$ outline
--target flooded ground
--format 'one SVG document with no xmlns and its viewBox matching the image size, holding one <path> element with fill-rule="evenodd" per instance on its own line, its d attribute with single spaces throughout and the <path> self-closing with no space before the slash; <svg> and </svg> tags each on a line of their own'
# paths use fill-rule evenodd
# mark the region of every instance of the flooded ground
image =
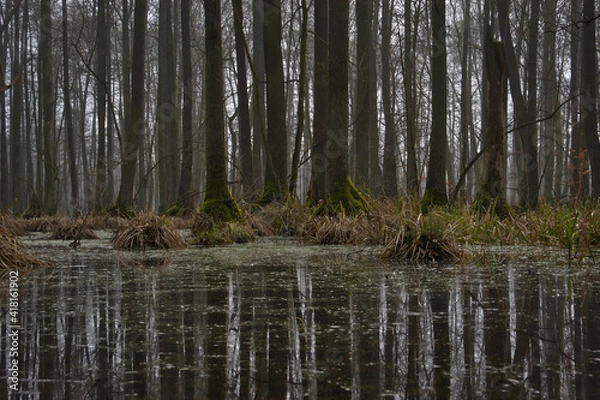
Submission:
<svg viewBox="0 0 600 400">
<path fill-rule="evenodd" d="M 18 359 L 18 393 L 8 385 L 0 385 L 0 398 L 115 399 L 125 398 L 164 399 L 321 399 L 432 398 L 451 399 L 512 398 L 553 399 L 596 398 L 600 393 L 600 281 L 597 267 L 563 264 L 561 254 L 543 250 L 534 254 L 521 248 L 522 257 L 487 256 L 484 265 L 428 266 L 403 265 L 376 260 L 374 248 L 310 246 L 285 239 L 261 239 L 257 243 L 207 249 L 195 248 L 173 253 L 121 253 L 100 242 L 86 242 L 79 251 L 71 251 L 67 244 L 29 243 L 37 254 L 50 254 L 58 263 L 38 273 L 19 278 L 18 347 L 16 358 L 9 350 L 12 325 L 7 291 L 2 291 L 0 329 L 3 333 L 0 360 L 2 380 L 11 383 L 8 365 Z M 7 276 L 1 283 L 8 288 Z"/>
</svg>

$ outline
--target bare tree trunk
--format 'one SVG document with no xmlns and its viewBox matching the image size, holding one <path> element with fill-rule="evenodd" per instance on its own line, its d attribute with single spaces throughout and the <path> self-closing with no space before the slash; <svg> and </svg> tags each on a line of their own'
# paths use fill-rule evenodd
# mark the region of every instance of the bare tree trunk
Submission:
<svg viewBox="0 0 600 400">
<path fill-rule="evenodd" d="M 582 19 L 581 10 L 581 0 L 571 0 L 571 21 L 573 24 L 570 47 L 571 52 L 570 67 L 571 76 L 570 85 L 570 94 L 571 98 L 569 110 L 570 114 L 571 132 L 571 151 L 569 155 L 571 160 L 570 166 L 572 173 L 572 180 L 570 186 L 570 195 L 575 198 L 585 199 L 589 194 L 589 174 L 585 173 L 589 166 L 584 138 L 583 135 L 582 125 L 579 120 L 579 111 L 580 105 L 578 93 L 580 93 L 581 81 L 580 54 L 581 56 L 581 38 L 578 32 L 579 28 L 574 23 Z"/>
<path fill-rule="evenodd" d="M 262 200 L 266 202 L 283 199 L 286 193 L 288 168 L 286 113 L 286 105 L 284 91 L 284 80 L 281 44 L 282 34 L 281 11 L 281 0 L 264 0 L 264 20 L 265 24 L 264 31 L 265 68 L 267 83 L 267 133 L 265 186 Z"/>
<path fill-rule="evenodd" d="M 418 24 L 416 20 L 413 27 L 413 22 L 412 1 L 404 1 L 404 22 L 406 31 L 404 39 L 404 78 L 405 96 L 406 118 L 407 122 L 406 131 L 407 173 L 407 191 L 409 195 L 419 195 L 419 182 L 417 168 L 416 150 L 417 114 L 416 84 L 415 79 L 416 74 L 415 55 L 415 41 L 413 38 L 417 29 Z"/>
<path fill-rule="evenodd" d="M 181 7 L 182 70 L 183 90 L 182 133 L 182 161 L 178 196 L 179 198 L 178 203 L 184 212 L 191 211 L 195 203 L 195 195 L 192 189 L 193 157 L 194 153 L 193 142 L 193 107 L 195 98 L 191 51 L 191 0 L 182 0 Z"/>
<path fill-rule="evenodd" d="M 221 6 L 220 1 L 204 1 L 205 17 L 206 58 L 205 71 L 206 115 L 207 148 L 206 190 L 202 210 L 214 218 L 221 221 L 229 221 L 236 220 L 241 217 L 241 213 L 230 192 L 227 183 L 226 153 L 225 148 L 224 103 L 222 41 L 221 34 Z"/>
<path fill-rule="evenodd" d="M 313 106 L 314 110 L 313 125 L 313 141 L 311 175 L 311 199 L 316 204 L 321 200 L 325 200 L 327 195 L 326 169 L 329 161 L 326 155 L 326 151 L 325 147 L 327 140 L 328 108 L 328 8 L 328 0 L 316 0 L 314 11 L 315 26 L 314 53 L 314 83 Z"/>
<path fill-rule="evenodd" d="M 108 30 L 106 18 L 106 6 L 105 2 L 98 2 L 97 19 L 96 54 L 96 94 L 98 122 L 98 136 L 96 166 L 96 196 L 95 209 L 102 210 L 107 207 L 106 198 L 106 105 L 107 99 L 106 86 L 106 72 L 108 44 Z"/>
<path fill-rule="evenodd" d="M 472 121 L 472 103 L 471 76 L 469 72 L 470 48 L 469 44 L 471 32 L 470 25 L 470 10 L 471 4 L 470 0 L 464 0 L 463 21 L 461 67 L 460 122 L 460 168 L 461 174 L 465 169 L 470 159 L 469 148 L 469 126 Z M 462 200 L 467 200 L 468 196 L 469 181 L 463 187 L 461 194 Z"/>
<path fill-rule="evenodd" d="M 497 0 L 500 29 L 505 47 L 511 94 L 513 100 L 515 113 L 515 124 L 521 127 L 518 131 L 522 152 L 522 171 L 518 171 L 521 176 L 521 206 L 525 208 L 536 208 L 538 200 L 538 166 L 537 153 L 536 126 L 530 123 L 535 119 L 535 109 L 530 111 L 529 107 L 536 104 L 537 66 L 537 25 L 539 17 L 539 0 L 532 0 L 532 12 L 529 35 L 529 48 L 527 66 L 528 80 L 527 84 L 529 99 L 525 98 L 522 91 L 518 64 L 515 50 L 509 28 L 509 7 L 508 0 Z"/>
<path fill-rule="evenodd" d="M 298 99 L 297 124 L 292 161 L 291 174 L 289 188 L 290 195 L 295 196 L 298 183 L 298 171 L 300 159 L 300 154 L 302 146 L 302 138 L 304 133 L 305 119 L 305 111 L 304 106 L 306 94 L 306 67 L 308 31 L 308 6 L 306 0 L 301 0 L 302 2 L 301 42 L 300 49 L 300 69 L 298 87 L 299 94 Z"/>
<path fill-rule="evenodd" d="M 24 181 L 25 183 L 25 173 L 24 168 L 22 134 L 23 94 L 23 87 L 21 83 L 12 86 L 11 94 L 10 121 L 10 172 L 12 180 L 12 185 L 10 193 L 12 198 L 10 200 L 15 202 L 13 210 L 18 213 L 24 210 L 25 200 Z M 21 55 L 20 42 L 21 28 L 19 11 L 13 15 L 13 34 L 12 61 L 11 70 L 13 74 L 20 74 L 23 70 L 20 60 Z"/>
<path fill-rule="evenodd" d="M 391 22 L 392 9 L 390 5 L 390 0 L 383 0 L 382 5 L 382 30 L 381 34 L 382 38 L 381 52 L 382 68 L 382 102 L 385 128 L 383 164 L 383 181 L 384 192 L 386 196 L 396 196 L 398 192 L 396 152 L 396 132 L 392 102 L 391 56 L 391 35 L 392 31 Z"/>
<path fill-rule="evenodd" d="M 238 123 L 240 142 L 240 162 L 243 188 L 243 192 L 251 191 L 254 180 L 252 153 L 252 143 L 247 82 L 246 57 L 246 41 L 243 29 L 243 22 L 244 14 L 241 0 L 232 0 L 234 15 L 234 23 L 236 52 L 238 109 Z"/>
<path fill-rule="evenodd" d="M 264 23 L 263 19 L 264 11 L 264 0 L 253 0 L 253 87 L 253 105 L 252 109 L 253 117 L 253 171 L 255 179 L 252 188 L 255 192 L 259 191 L 264 185 L 264 138 L 266 138 L 265 111 L 265 81 L 264 38 Z"/>
<path fill-rule="evenodd" d="M 79 187 L 76 157 L 75 138 L 70 87 L 69 60 L 68 27 L 68 12 L 66 0 L 62 0 L 62 26 L 63 64 L 63 82 L 64 100 L 67 149 L 69 169 L 69 175 L 71 195 L 71 203 L 70 205 L 75 213 L 79 213 Z"/>
<path fill-rule="evenodd" d="M 175 46 L 172 27 L 173 19 L 172 14 L 173 0 L 159 0 L 159 7 L 158 80 L 157 109 L 156 114 L 157 140 L 159 195 L 159 210 L 164 212 L 175 204 L 178 186 L 179 170 L 179 140 L 177 118 L 177 104 L 175 104 L 176 89 L 175 80 Z"/>
<path fill-rule="evenodd" d="M 485 170 L 477 201 L 479 206 L 485 211 L 490 210 L 495 213 L 505 214 L 506 209 L 505 186 L 505 162 L 507 105 L 507 86 L 508 76 L 503 43 L 493 42 L 491 27 L 488 26 L 484 50 L 484 58 L 487 80 L 486 114 L 486 130 L 483 134 L 484 160 Z"/>
<path fill-rule="evenodd" d="M 131 87 L 132 91 L 131 100 L 131 122 L 124 134 L 121 152 L 122 163 L 121 168 L 121 180 L 119 192 L 116 202 L 116 208 L 122 212 L 128 212 L 133 205 L 134 185 L 138 159 L 138 152 L 140 140 L 144 137 L 145 129 L 145 89 L 144 85 L 145 51 L 145 40 L 147 12 L 147 0 L 135 0 L 134 19 L 132 66 L 131 74 Z"/>
<path fill-rule="evenodd" d="M 54 78 L 52 60 L 52 34 L 53 30 L 52 25 L 52 8 L 50 0 L 41 0 L 40 5 L 41 13 L 40 34 L 39 51 L 41 79 L 40 82 L 40 96 L 42 107 L 42 129 L 43 145 L 44 179 L 44 199 L 43 208 L 46 213 L 52 215 L 56 213 L 57 209 L 57 182 L 58 178 L 56 160 L 56 144 L 54 132 L 55 101 L 54 84 Z"/>
<path fill-rule="evenodd" d="M 600 142 L 598 138 L 597 97 L 597 80 L 598 74 L 597 57 L 596 34 L 596 17 L 595 4 L 594 0 L 583 0 L 583 18 L 585 22 L 583 26 L 582 43 L 582 79 L 581 83 L 584 94 L 581 107 L 583 128 L 591 167 L 591 174 L 592 188 L 591 195 L 594 199 L 600 197 Z"/>
<path fill-rule="evenodd" d="M 356 3 L 357 47 L 357 55 L 356 90 L 355 94 L 353 123 L 354 129 L 354 143 L 356 155 L 355 178 L 358 185 L 362 186 L 366 186 L 369 181 L 369 109 L 370 102 L 369 97 L 370 93 L 369 88 L 370 77 L 371 33 L 372 13 L 373 7 L 372 0 L 357 0 Z"/>
<path fill-rule="evenodd" d="M 431 60 L 432 66 L 432 121 L 430 141 L 430 148 L 425 195 L 424 200 L 426 204 L 445 204 L 448 200 L 446 186 L 446 169 L 447 139 L 446 119 L 447 113 L 447 90 L 446 86 L 447 80 L 447 55 L 445 39 L 446 35 L 445 22 L 445 0 L 431 0 L 432 46 L 433 55 Z"/>
</svg>

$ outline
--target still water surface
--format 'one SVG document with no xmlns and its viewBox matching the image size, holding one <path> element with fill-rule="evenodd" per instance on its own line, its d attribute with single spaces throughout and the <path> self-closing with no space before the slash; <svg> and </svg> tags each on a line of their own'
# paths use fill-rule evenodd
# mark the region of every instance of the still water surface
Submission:
<svg viewBox="0 0 600 400">
<path fill-rule="evenodd" d="M 530 261 L 492 266 L 413 266 L 353 260 L 344 256 L 294 259 L 226 264 L 197 250 L 195 255 L 162 267 L 132 266 L 114 259 L 114 253 L 104 259 L 65 255 L 65 263 L 21 280 L 20 389 L 18 396 L 0 384 L 0 398 L 112 399 L 129 398 L 158 399 L 331 399 L 422 398 L 457 399 L 514 398 L 551 399 L 599 398 L 600 394 L 600 300 L 597 273 L 581 273 L 576 267 L 551 267 Z M 2 302 L 1 332 L 8 329 L 7 305 Z M 0 365 L 6 366 L 6 337 L 3 333 Z M 6 381 L 5 367 L 0 372 Z"/>
</svg>

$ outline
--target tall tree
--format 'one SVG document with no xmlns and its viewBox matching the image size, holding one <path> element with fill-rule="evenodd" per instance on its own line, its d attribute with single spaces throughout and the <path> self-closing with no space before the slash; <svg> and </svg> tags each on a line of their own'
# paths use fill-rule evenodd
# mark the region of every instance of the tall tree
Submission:
<svg viewBox="0 0 600 400">
<path fill-rule="evenodd" d="M 371 71 L 370 64 L 371 49 L 372 45 L 371 30 L 373 4 L 373 0 L 357 0 L 356 2 L 357 52 L 356 90 L 355 94 L 353 123 L 354 129 L 356 160 L 356 180 L 360 186 L 365 186 L 369 180 L 369 142 L 370 136 L 369 132 L 370 126 L 369 122 L 370 92 L 369 88 Z"/>
<path fill-rule="evenodd" d="M 195 198 L 192 187 L 193 157 L 193 120 L 194 92 L 194 80 L 192 64 L 191 45 L 191 0 L 182 0 L 181 5 L 181 43 L 183 93 L 182 128 L 182 157 L 178 196 L 178 204 L 184 211 L 191 211 L 195 202 Z"/>
<path fill-rule="evenodd" d="M 382 102 L 384 117 L 384 142 L 383 165 L 383 174 L 384 192 L 386 196 L 395 196 L 398 192 L 396 150 L 396 133 L 393 109 L 392 98 L 391 59 L 392 12 L 394 0 L 390 6 L 390 0 L 383 0 L 382 5 L 382 26 L 381 30 L 382 42 L 381 49 L 382 71 Z"/>
<path fill-rule="evenodd" d="M 238 113 L 238 123 L 240 143 L 240 161 L 243 189 L 244 192 L 251 190 L 254 179 L 252 156 L 252 144 L 250 120 L 247 82 L 246 59 L 246 41 L 243 29 L 243 21 L 244 17 L 242 4 L 242 0 L 232 0 L 233 5 L 236 55 L 237 79 Z"/>
<path fill-rule="evenodd" d="M 264 41 L 264 0 L 253 0 L 253 41 L 252 68 L 253 84 L 252 103 L 253 147 L 253 171 L 255 179 L 253 183 L 253 190 L 258 190 L 264 185 L 264 139 L 266 138 L 265 111 L 265 84 L 264 80 L 265 76 Z"/>
<path fill-rule="evenodd" d="M 329 3 L 329 81 L 328 129 L 325 147 L 325 154 L 327 158 L 328 199 L 317 209 L 317 213 L 329 214 L 344 213 L 352 215 L 365 211 L 367 206 L 364 199 L 354 186 L 349 175 L 349 164 L 348 155 L 349 151 L 348 138 L 349 121 L 348 106 L 349 95 L 348 91 L 349 5 L 349 0 L 334 0 Z"/>
<path fill-rule="evenodd" d="M 419 182 L 417 170 L 416 144 L 417 122 L 416 70 L 416 37 L 418 30 L 419 13 L 413 13 L 413 2 L 409 1 L 404 1 L 404 28 L 405 28 L 403 57 L 404 61 L 403 70 L 403 80 L 405 92 L 406 124 L 406 154 L 407 190 L 409 195 L 419 195 Z"/>
<path fill-rule="evenodd" d="M 147 20 L 147 0 L 135 0 L 134 17 L 133 44 L 131 75 L 131 113 L 130 122 L 124 134 L 121 151 L 121 179 L 119 193 L 116 202 L 116 208 L 121 212 L 128 212 L 133 205 L 134 184 L 138 160 L 138 151 L 140 142 L 144 136 L 145 128 L 145 70 L 145 40 Z"/>
<path fill-rule="evenodd" d="M 311 198 L 314 203 L 318 203 L 321 200 L 325 200 L 327 196 L 326 189 L 326 173 L 328 161 L 325 151 L 325 146 L 327 139 L 328 101 L 328 12 L 329 4 L 328 0 L 316 0 L 314 7 L 314 84 L 313 107 L 314 111 L 313 122 L 313 145 L 311 161 Z"/>
<path fill-rule="evenodd" d="M 227 184 L 226 154 L 225 150 L 224 111 L 223 64 L 221 28 L 221 0 L 204 1 L 205 18 L 206 62 L 205 60 L 206 130 L 207 134 L 206 139 L 207 162 L 206 177 L 206 189 L 202 210 L 214 218 L 223 221 L 231 221 L 241 218 L 241 212 L 231 194 Z"/>
<path fill-rule="evenodd" d="M 95 208 L 102 211 L 107 205 L 107 196 L 106 175 L 107 171 L 106 160 L 106 133 L 107 95 L 106 91 L 107 87 L 107 77 L 108 39 L 108 31 L 106 7 L 106 2 L 98 2 L 97 19 L 96 46 L 96 103 L 98 131 L 98 137 L 96 161 L 96 197 Z"/>
<path fill-rule="evenodd" d="M 67 0 L 62 0 L 62 34 L 63 56 L 63 84 L 64 100 L 65 118 L 69 175 L 71 195 L 71 206 L 75 212 L 79 212 L 79 182 L 78 177 L 74 125 L 71 98 L 69 66 L 69 62 L 68 23 L 68 15 Z"/>
<path fill-rule="evenodd" d="M 471 18 L 470 11 L 471 4 L 470 0 L 465 0 L 463 4 L 463 27 L 461 49 L 461 81 L 460 104 L 460 169 L 461 173 L 465 170 L 469 161 L 469 128 L 472 121 L 472 88 L 470 65 L 470 48 L 469 44 L 471 37 L 471 31 L 470 22 Z M 462 197 L 466 200 L 469 186 L 470 185 L 466 184 L 462 193 Z"/>
<path fill-rule="evenodd" d="M 165 211 L 175 204 L 178 186 L 179 170 L 179 135 L 176 96 L 175 73 L 175 45 L 173 31 L 173 5 L 172 0 L 159 0 L 158 65 L 158 84 L 156 120 L 157 135 L 159 196 L 159 211 Z"/>
<path fill-rule="evenodd" d="M 505 156 L 506 138 L 507 100 L 508 87 L 507 86 L 508 76 L 503 43 L 499 42 L 493 42 L 492 31 L 489 25 L 486 31 L 486 37 L 484 49 L 484 65 L 486 73 L 487 96 L 485 100 L 486 120 L 485 124 L 486 130 L 483 134 L 484 162 L 484 174 L 477 200 L 478 205 L 485 211 L 490 210 L 495 213 L 503 214 L 506 210 L 505 185 Z"/>
<path fill-rule="evenodd" d="M 307 54 L 308 26 L 308 5 L 306 0 L 301 0 L 302 18 L 301 26 L 300 51 L 300 67 L 298 87 L 298 93 L 297 124 L 294 142 L 294 147 L 292 159 L 291 174 L 289 186 L 289 191 L 290 195 L 295 196 L 298 180 L 300 158 L 300 154 L 302 146 L 302 138 L 304 133 L 305 119 L 306 78 L 307 72 Z"/>
<path fill-rule="evenodd" d="M 528 36 L 529 49 L 527 58 L 528 94 L 529 98 L 526 98 L 522 91 L 518 61 L 510 30 L 509 19 L 509 0 L 497 0 L 497 6 L 501 36 L 504 43 L 508 70 L 511 96 L 513 101 L 516 125 L 522 152 L 522 162 L 516 165 L 522 165 L 523 171 L 518 171 L 521 176 L 521 193 L 520 206 L 527 208 L 537 207 L 538 197 L 538 171 L 536 127 L 532 122 L 535 118 L 535 108 L 530 110 L 530 106 L 535 105 L 537 78 L 537 36 L 539 13 L 539 0 L 532 0 L 531 9 L 530 30 Z"/>
<path fill-rule="evenodd" d="M 287 186 L 288 162 L 286 117 L 283 64 L 281 45 L 282 35 L 281 8 L 281 0 L 264 0 L 264 48 L 267 97 L 267 149 L 265 180 L 265 184 L 263 196 L 263 201 L 268 202 L 276 200 L 282 200 L 287 192 Z"/>
<path fill-rule="evenodd" d="M 598 73 L 597 58 L 596 35 L 596 21 L 597 19 L 594 0 L 583 0 L 583 17 L 584 23 L 582 37 L 582 73 L 581 84 L 584 91 L 584 96 L 582 100 L 582 123 L 591 167 L 592 189 L 591 196 L 597 199 L 600 195 L 600 142 L 598 138 L 597 97 L 597 87 Z"/>
<path fill-rule="evenodd" d="M 52 58 L 53 29 L 52 22 L 52 4 L 51 0 L 41 0 L 40 5 L 41 14 L 39 47 L 40 95 L 41 104 L 43 149 L 44 181 L 44 200 L 43 207 L 45 212 L 51 215 L 56 213 L 57 209 L 57 182 L 58 178 L 56 158 L 56 143 L 54 131 L 55 104 L 54 83 L 54 78 Z"/>
<path fill-rule="evenodd" d="M 15 213 L 23 211 L 26 203 L 25 198 L 24 184 L 25 180 L 24 159 L 22 133 L 23 99 L 23 84 L 17 84 L 13 86 L 11 93 L 10 120 L 10 171 L 12 180 L 11 195 L 11 200 L 15 201 L 14 208 Z M 21 24 L 21 19 L 20 12 L 16 12 L 13 17 L 13 38 L 11 70 L 13 74 L 21 74 L 23 67 L 21 64 L 21 50 L 20 46 Z"/>
<path fill-rule="evenodd" d="M 430 151 L 427 173 L 427 179 L 424 200 L 426 204 L 445 204 L 448 200 L 446 188 L 446 170 L 447 136 L 446 120 L 447 112 L 447 51 L 446 47 L 445 0 L 431 0 L 432 52 L 431 62 L 432 108 L 432 120 L 430 140 Z"/>
</svg>

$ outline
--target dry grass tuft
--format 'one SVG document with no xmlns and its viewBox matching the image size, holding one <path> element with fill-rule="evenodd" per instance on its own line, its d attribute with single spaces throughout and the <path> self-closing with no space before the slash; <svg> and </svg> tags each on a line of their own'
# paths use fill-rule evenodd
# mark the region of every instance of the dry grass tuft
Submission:
<svg viewBox="0 0 600 400">
<path fill-rule="evenodd" d="M 0 226 L 4 231 L 9 233 L 10 235 L 15 237 L 24 235 L 26 232 L 26 227 L 23 219 L 15 217 L 11 214 L 0 213 Z"/>
<path fill-rule="evenodd" d="M 70 218 L 61 218 L 56 221 L 49 239 L 54 240 L 74 240 L 95 239 L 99 239 L 92 229 L 90 228 L 86 219 Z"/>
<path fill-rule="evenodd" d="M 25 230 L 28 232 L 38 232 L 45 233 L 52 232 L 56 223 L 57 217 L 44 216 L 40 217 L 29 218 L 25 220 Z"/>
<path fill-rule="evenodd" d="M 46 265 L 43 261 L 32 255 L 26 252 L 24 244 L 2 225 L 0 223 L 0 268 L 5 269 L 14 268 L 37 267 Z"/>
<path fill-rule="evenodd" d="M 407 221 L 397 234 L 395 239 L 391 240 L 385 248 L 381 257 L 397 260 L 424 261 L 455 261 L 462 258 L 462 254 L 451 234 L 451 228 L 447 225 L 441 223 L 437 216 L 421 216 L 415 221 Z"/>
<path fill-rule="evenodd" d="M 130 220 L 128 226 L 124 228 L 117 229 L 111 238 L 111 242 L 116 249 L 123 250 L 144 250 L 148 248 L 157 249 L 182 249 L 187 247 L 187 243 L 175 229 L 172 223 L 165 217 L 161 217 L 150 213 L 146 213 Z"/>
<path fill-rule="evenodd" d="M 310 219 L 304 226 L 304 236 L 309 238 L 318 244 L 329 245 L 335 245 L 348 244 L 352 245 L 365 244 L 369 242 L 368 228 L 369 222 L 364 216 L 352 217 L 348 217 L 339 214 L 332 216 L 318 216 Z"/>
<path fill-rule="evenodd" d="M 289 198 L 286 202 L 268 204 L 263 207 L 252 208 L 251 206 L 245 205 L 243 207 L 244 216 L 255 232 L 260 236 L 269 236 L 273 235 L 280 236 L 298 236 L 302 234 L 305 223 L 310 217 L 310 210 L 297 201 Z"/>
</svg>

